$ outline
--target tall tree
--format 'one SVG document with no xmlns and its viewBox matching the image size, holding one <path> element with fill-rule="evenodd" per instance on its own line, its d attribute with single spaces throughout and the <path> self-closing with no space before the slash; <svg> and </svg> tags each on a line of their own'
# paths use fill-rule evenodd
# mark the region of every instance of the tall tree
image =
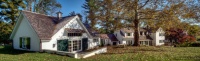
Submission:
<svg viewBox="0 0 200 61">
<path fill-rule="evenodd" d="M 23 1 L 24 0 L 0 0 L 0 19 L 5 22 L 10 22 L 13 26 L 15 23 L 15 19 L 18 15 L 19 17 L 19 11 L 24 8 L 26 7 Z"/>
<path fill-rule="evenodd" d="M 69 13 L 69 16 L 75 16 L 76 15 L 75 11 L 73 11 Z"/>
<path fill-rule="evenodd" d="M 163 27 L 165 29 L 170 29 L 171 27 L 178 26 L 180 23 L 181 25 L 181 20 L 187 20 L 198 21 L 200 15 L 198 14 L 199 13 L 200 4 L 198 4 L 199 0 L 102 0 L 98 1 L 92 0 L 95 1 L 93 5 L 97 4 L 95 5 L 98 7 L 95 11 L 91 12 L 97 16 L 94 18 L 103 22 L 101 23 L 106 25 L 100 25 L 109 27 L 114 26 L 116 25 L 112 25 L 112 22 L 115 17 L 115 15 L 119 15 L 115 18 L 119 18 L 125 20 L 126 20 L 127 24 L 133 26 L 135 32 L 134 33 L 134 46 L 139 46 L 139 27 L 142 22 L 151 27 L 155 28 L 159 26 L 159 27 Z M 112 28 L 106 28 L 110 30 Z M 89 14 L 91 14 L 90 11 Z M 118 12 L 118 14 L 115 13 Z M 115 20 L 114 22 L 116 22 Z"/>
<path fill-rule="evenodd" d="M 86 9 L 84 10 L 84 14 L 85 12 L 86 14 L 87 19 L 85 20 L 89 20 L 91 27 L 92 28 L 94 28 L 97 23 L 97 19 L 95 18 L 97 18 L 95 14 L 95 13 L 98 9 L 98 5 L 95 3 L 99 1 L 97 0 L 84 0 L 87 1 L 83 4 L 82 8 Z"/>
<path fill-rule="evenodd" d="M 29 11 L 33 11 L 33 5 L 36 5 L 36 0 L 25 0 L 26 4 L 26 9 L 25 10 Z"/>
<path fill-rule="evenodd" d="M 27 6 L 26 10 L 27 10 L 39 13 L 53 16 L 55 13 L 59 11 L 61 7 L 62 7 L 60 3 L 59 3 L 55 0 L 26 0 L 24 1 L 28 4 L 26 4 Z"/>
<path fill-rule="evenodd" d="M 8 41 L 13 28 L 13 25 L 11 24 L 0 21 L 0 43 L 2 43 L 3 41 L 3 43 Z"/>
<path fill-rule="evenodd" d="M 112 26 L 116 26 L 115 24 L 117 23 L 117 25 L 121 23 L 125 22 L 123 23 L 133 28 L 134 30 L 134 46 L 139 46 L 139 24 L 144 23 L 149 26 L 153 28 L 161 27 L 165 29 L 164 30 L 172 28 L 177 28 L 182 27 L 178 25 L 182 25 L 181 21 L 185 20 L 188 22 L 195 22 L 200 20 L 199 15 L 200 17 L 200 3 L 199 5 L 200 1 L 198 0 L 102 0 L 98 1 L 94 0 L 86 0 L 86 4 L 84 4 L 83 8 L 87 9 L 88 17 L 93 25 L 97 22 L 100 22 L 100 26 L 102 26 L 106 29 L 110 31 L 114 28 L 116 28 Z M 119 20 L 124 20 L 122 22 Z M 118 20 L 119 21 L 116 21 L 114 20 Z"/>
<path fill-rule="evenodd" d="M 197 35 L 198 37 L 198 33 L 200 32 L 200 27 L 197 25 L 191 25 L 188 30 L 188 34 L 196 37 Z"/>
<path fill-rule="evenodd" d="M 125 2 L 121 5 L 125 6 L 123 8 L 124 10 L 125 8 L 124 13 L 126 17 L 124 18 L 127 18 L 133 22 L 133 27 L 135 32 L 134 33 L 134 46 L 139 46 L 139 23 L 146 21 L 150 22 L 152 22 L 147 24 L 152 24 L 154 26 L 158 26 L 166 28 L 166 26 L 171 26 L 168 29 L 171 27 L 172 27 L 178 23 L 180 23 L 180 20 L 185 19 L 199 19 L 194 17 L 199 16 L 195 14 L 191 14 L 191 12 L 195 12 L 191 10 L 189 10 L 193 8 L 188 6 L 191 6 L 188 3 L 192 4 L 193 3 L 188 0 L 139 0 L 125 1 L 121 0 L 121 2 Z M 200 9 L 194 9 L 196 10 L 194 11 L 198 10 Z M 188 15 L 186 18 L 185 15 Z"/>
<path fill-rule="evenodd" d="M 91 22 L 92 27 L 93 26 L 97 24 L 101 26 L 106 32 L 107 33 L 112 33 L 115 31 L 113 30 L 120 29 L 122 27 L 121 18 L 119 18 L 121 14 L 121 11 L 116 7 L 120 6 L 120 4 L 116 4 L 117 0 L 116 2 L 113 2 L 113 0 L 97 0 L 99 1 L 93 0 L 85 0 L 89 3 L 84 4 L 83 7 L 83 8 L 87 9 L 86 11 L 88 14 L 88 16 L 87 16 Z"/>
</svg>

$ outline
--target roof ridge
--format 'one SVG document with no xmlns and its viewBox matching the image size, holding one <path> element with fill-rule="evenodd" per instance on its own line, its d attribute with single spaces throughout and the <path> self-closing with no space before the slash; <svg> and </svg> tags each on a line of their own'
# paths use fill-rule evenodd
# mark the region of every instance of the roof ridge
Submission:
<svg viewBox="0 0 200 61">
<path fill-rule="evenodd" d="M 24 12 L 28 12 L 33 14 L 37 14 L 50 17 L 56 17 L 54 16 L 50 16 L 43 14 L 39 13 L 26 10 L 21 10 Z"/>
</svg>

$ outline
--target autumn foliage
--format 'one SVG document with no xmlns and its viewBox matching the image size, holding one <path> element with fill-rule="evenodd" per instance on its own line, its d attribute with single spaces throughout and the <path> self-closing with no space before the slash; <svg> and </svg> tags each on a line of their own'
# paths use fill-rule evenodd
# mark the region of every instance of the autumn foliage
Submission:
<svg viewBox="0 0 200 61">
<path fill-rule="evenodd" d="M 189 42 L 195 42 L 196 41 L 195 37 L 187 35 L 182 36 L 184 37 L 179 38 L 178 42 L 180 43 Z"/>
<path fill-rule="evenodd" d="M 195 37 L 187 34 L 187 31 L 181 30 L 183 29 L 172 28 L 168 30 L 167 29 L 167 34 L 169 34 L 165 37 L 169 40 L 171 41 L 169 42 L 174 42 L 178 44 L 181 44 L 187 42 L 195 42 L 196 41 Z M 172 41 L 173 40 L 175 41 Z"/>
</svg>

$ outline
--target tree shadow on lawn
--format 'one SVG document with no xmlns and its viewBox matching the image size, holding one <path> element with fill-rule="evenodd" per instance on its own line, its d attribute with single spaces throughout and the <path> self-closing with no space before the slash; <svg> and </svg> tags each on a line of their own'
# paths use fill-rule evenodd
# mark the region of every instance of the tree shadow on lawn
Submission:
<svg viewBox="0 0 200 61">
<path fill-rule="evenodd" d="M 34 52 L 29 51 L 19 50 L 13 49 L 11 45 L 7 45 L 3 46 L 0 46 L 1 47 L 3 48 L 0 48 L 0 54 L 6 54 L 15 55 L 27 53 L 36 53 Z"/>
<path fill-rule="evenodd" d="M 109 50 L 109 52 L 103 54 L 107 54 L 105 55 L 110 54 L 122 54 L 133 53 L 137 53 L 150 52 L 164 52 L 166 51 L 162 49 L 152 48 L 137 48 L 133 47 L 133 49 L 123 48 L 113 48 L 115 49 L 111 48 L 107 50 Z"/>
<path fill-rule="evenodd" d="M 190 60 L 195 61 L 200 61 L 200 55 L 196 56 L 195 55 L 193 56 L 186 56 L 174 57 L 174 60 L 189 60 L 192 61 Z"/>
</svg>

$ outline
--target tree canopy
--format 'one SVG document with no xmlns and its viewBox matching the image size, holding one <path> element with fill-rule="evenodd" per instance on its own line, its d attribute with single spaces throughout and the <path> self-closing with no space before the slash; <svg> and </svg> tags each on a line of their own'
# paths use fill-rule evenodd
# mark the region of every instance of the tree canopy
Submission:
<svg viewBox="0 0 200 61">
<path fill-rule="evenodd" d="M 183 27 L 178 25 L 185 25 L 182 23 L 184 19 L 187 23 L 191 24 L 188 22 L 198 22 L 200 19 L 200 3 L 199 5 L 200 1 L 198 0 L 99 0 L 86 0 L 86 4 L 83 5 L 86 10 L 87 8 L 86 12 L 88 13 L 88 19 L 91 21 L 92 25 L 98 24 L 107 30 L 111 31 L 112 30 L 120 29 L 121 26 L 126 27 L 128 26 L 133 28 L 135 32 L 134 33 L 134 44 L 135 46 L 139 46 L 139 28 L 142 24 L 143 28 L 144 26 L 148 26 L 151 28 L 156 28 L 161 27 L 165 30 L 172 28 L 174 28 Z M 89 16 L 93 16 L 94 17 L 89 17 Z M 93 23 L 93 22 L 97 22 L 98 23 Z M 197 31 L 195 30 L 190 30 L 193 31 Z M 105 32 L 108 33 L 110 32 Z"/>
<path fill-rule="evenodd" d="M 26 10 L 27 10 L 39 13 L 54 16 L 52 15 L 56 15 L 54 14 L 60 10 L 60 8 L 62 8 L 61 4 L 59 3 L 55 0 L 25 0 L 26 4 L 27 2 L 26 7 L 27 5 Z"/>
</svg>

